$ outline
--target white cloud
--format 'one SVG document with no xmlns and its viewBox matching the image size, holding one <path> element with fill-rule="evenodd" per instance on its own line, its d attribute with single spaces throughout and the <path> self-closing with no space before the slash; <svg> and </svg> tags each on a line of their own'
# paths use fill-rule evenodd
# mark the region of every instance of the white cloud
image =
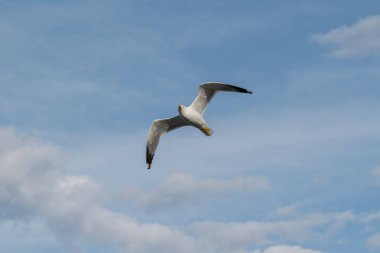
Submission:
<svg viewBox="0 0 380 253">
<path fill-rule="evenodd" d="M 204 199 L 210 197 L 221 195 L 230 194 L 243 191 L 248 191 L 250 192 L 268 190 L 270 188 L 270 184 L 266 179 L 262 178 L 250 177 L 230 179 L 197 179 L 190 175 L 182 173 L 176 173 L 168 178 L 160 185 L 155 189 L 149 191 L 145 191 L 138 189 L 129 189 L 124 193 L 124 197 L 135 202 L 142 207 L 153 208 L 156 210 L 162 208 L 185 206 Z"/>
<path fill-rule="evenodd" d="M 372 250 L 380 250 L 380 233 L 378 233 L 374 235 L 367 239 L 366 244 L 367 247 Z"/>
<path fill-rule="evenodd" d="M 266 249 L 262 251 L 258 250 L 253 252 L 254 253 L 321 253 L 320 251 L 308 249 L 297 246 L 279 245 L 277 246 L 273 246 Z"/>
<path fill-rule="evenodd" d="M 380 15 L 376 15 L 367 17 L 358 21 L 351 26 L 343 26 L 332 30 L 323 34 L 321 33 L 312 35 L 312 40 L 320 44 L 332 47 L 333 51 L 329 55 L 333 57 L 340 58 L 350 57 L 367 56 L 375 55 L 380 56 Z"/>
</svg>

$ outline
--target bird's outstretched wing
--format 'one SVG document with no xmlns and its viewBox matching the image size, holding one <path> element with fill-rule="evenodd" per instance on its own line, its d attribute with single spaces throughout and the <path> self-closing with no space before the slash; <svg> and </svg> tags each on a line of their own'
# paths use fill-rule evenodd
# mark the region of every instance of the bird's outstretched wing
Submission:
<svg viewBox="0 0 380 253">
<path fill-rule="evenodd" d="M 179 115 L 178 116 L 170 118 L 164 119 L 160 119 L 154 120 L 152 124 L 148 133 L 147 145 L 146 150 L 146 162 L 148 166 L 149 170 L 157 147 L 159 142 L 160 137 L 167 132 L 168 132 L 177 128 L 182 127 L 188 125 Z"/>
<path fill-rule="evenodd" d="M 189 106 L 191 107 L 195 110 L 202 115 L 203 115 L 209 102 L 210 102 L 215 93 L 219 91 L 235 92 L 246 93 L 252 94 L 252 91 L 239 87 L 223 83 L 214 82 L 210 82 L 208 83 L 204 83 L 199 86 L 199 90 L 197 95 L 195 99 L 191 105 Z"/>
</svg>

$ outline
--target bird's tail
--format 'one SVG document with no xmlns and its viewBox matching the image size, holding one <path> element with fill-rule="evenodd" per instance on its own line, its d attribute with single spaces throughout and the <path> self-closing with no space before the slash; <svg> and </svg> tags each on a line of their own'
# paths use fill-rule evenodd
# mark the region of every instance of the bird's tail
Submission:
<svg viewBox="0 0 380 253">
<path fill-rule="evenodd" d="M 214 132 L 212 129 L 206 126 L 201 127 L 200 129 L 202 132 L 203 133 L 207 136 L 211 136 Z"/>
</svg>

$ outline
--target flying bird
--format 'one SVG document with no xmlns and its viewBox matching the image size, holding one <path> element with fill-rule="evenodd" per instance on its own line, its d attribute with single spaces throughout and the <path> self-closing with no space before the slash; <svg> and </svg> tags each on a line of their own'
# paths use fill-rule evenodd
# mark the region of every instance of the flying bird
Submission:
<svg viewBox="0 0 380 253">
<path fill-rule="evenodd" d="M 210 128 L 208 126 L 203 116 L 207 106 L 217 91 L 236 92 L 252 94 L 252 91 L 243 88 L 228 84 L 216 82 L 209 82 L 207 83 L 200 84 L 198 94 L 190 106 L 179 105 L 178 108 L 179 115 L 171 118 L 159 119 L 154 120 L 149 130 L 148 134 L 146 152 L 146 157 L 147 169 L 150 169 L 155 152 L 159 142 L 160 137 L 167 132 L 186 126 L 192 126 L 197 128 L 207 136 L 211 136 L 214 131 Z"/>
</svg>

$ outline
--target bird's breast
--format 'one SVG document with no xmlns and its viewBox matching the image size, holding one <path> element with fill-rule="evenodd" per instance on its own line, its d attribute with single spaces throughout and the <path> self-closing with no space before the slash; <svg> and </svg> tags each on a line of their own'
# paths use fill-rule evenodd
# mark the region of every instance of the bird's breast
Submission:
<svg viewBox="0 0 380 253">
<path fill-rule="evenodd" d="M 183 111 L 185 110 L 181 110 L 180 112 L 179 110 L 179 114 L 180 116 L 185 122 L 190 123 L 190 121 L 186 112 Z"/>
<path fill-rule="evenodd" d="M 192 125 L 197 127 L 201 125 L 204 121 L 202 116 L 198 113 L 188 109 L 186 110 L 181 110 L 180 113 L 179 113 L 183 120 Z"/>
</svg>

